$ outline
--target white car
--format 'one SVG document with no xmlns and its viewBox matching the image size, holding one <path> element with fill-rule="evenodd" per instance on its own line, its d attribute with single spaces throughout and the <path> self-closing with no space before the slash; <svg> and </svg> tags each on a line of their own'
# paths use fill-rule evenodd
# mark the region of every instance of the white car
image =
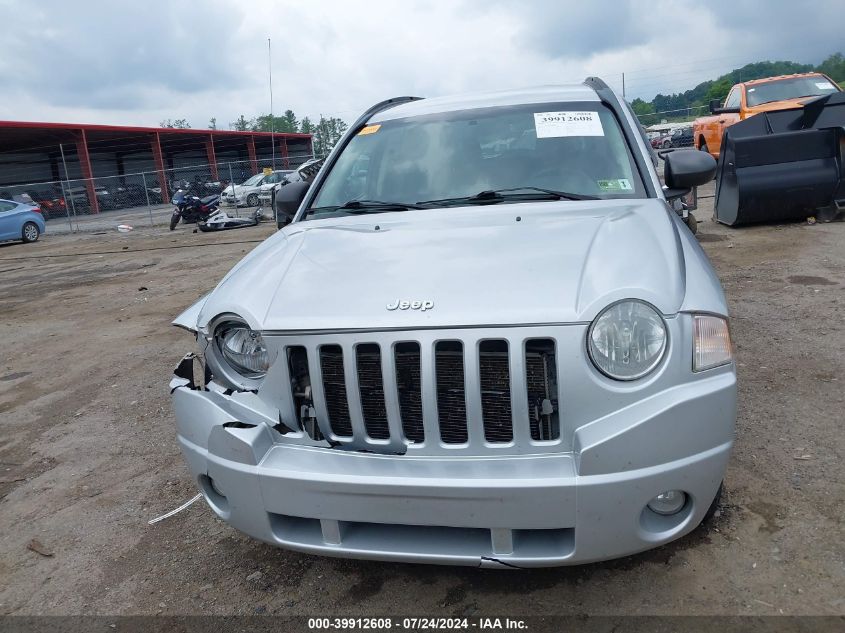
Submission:
<svg viewBox="0 0 845 633">
<path fill-rule="evenodd" d="M 259 202 L 259 195 L 263 185 L 271 186 L 279 181 L 290 170 L 276 170 L 269 174 L 260 173 L 251 177 L 244 182 L 235 186 L 230 185 L 223 190 L 221 198 L 224 203 L 229 205 L 246 206 L 257 206 Z"/>
<path fill-rule="evenodd" d="M 259 205 L 271 207 L 272 205 L 272 193 L 275 187 L 282 183 L 286 175 L 293 173 L 293 170 L 280 170 L 267 177 L 259 188 L 258 201 Z"/>
</svg>

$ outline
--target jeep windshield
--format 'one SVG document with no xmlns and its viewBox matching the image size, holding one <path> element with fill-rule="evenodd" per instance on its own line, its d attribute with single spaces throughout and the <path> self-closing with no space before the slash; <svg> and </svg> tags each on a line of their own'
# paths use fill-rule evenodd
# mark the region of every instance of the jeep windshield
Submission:
<svg viewBox="0 0 845 633">
<path fill-rule="evenodd" d="M 498 203 L 646 197 L 645 189 L 620 126 L 611 110 L 599 102 L 534 104 L 457 111 L 369 122 L 350 140 L 324 180 L 305 216 L 314 218 L 365 210 L 382 211 Z"/>
<path fill-rule="evenodd" d="M 808 97 L 828 95 L 839 91 L 838 87 L 821 74 L 809 76 L 778 80 L 749 86 L 746 91 L 746 104 L 751 107 L 767 103 L 804 97 Z"/>
</svg>

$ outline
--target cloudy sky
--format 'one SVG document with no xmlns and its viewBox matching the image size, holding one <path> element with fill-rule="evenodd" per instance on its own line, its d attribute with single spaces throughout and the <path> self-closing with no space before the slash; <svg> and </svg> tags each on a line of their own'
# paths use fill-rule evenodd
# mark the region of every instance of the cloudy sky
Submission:
<svg viewBox="0 0 845 633">
<path fill-rule="evenodd" d="M 350 121 L 375 101 L 402 94 L 428 95 L 583 80 L 586 75 L 598 75 L 620 89 L 624 71 L 628 99 L 688 89 L 699 82 L 751 61 L 783 59 L 817 63 L 832 52 L 844 51 L 845 2 L 841 0 L 707 0 L 393 0 L 370 0 L 365 2 L 278 0 L 146 0 L 134 2 L 42 0 L 0 0 L 0 21 L 4 26 L 4 49 L 0 59 L 0 119 L 153 125 L 166 118 L 185 118 L 195 127 L 206 127 L 211 116 L 224 128 L 240 114 L 250 117 L 269 111 L 267 38 L 272 38 L 274 110 L 292 109 L 300 116 L 338 116 Z"/>
</svg>

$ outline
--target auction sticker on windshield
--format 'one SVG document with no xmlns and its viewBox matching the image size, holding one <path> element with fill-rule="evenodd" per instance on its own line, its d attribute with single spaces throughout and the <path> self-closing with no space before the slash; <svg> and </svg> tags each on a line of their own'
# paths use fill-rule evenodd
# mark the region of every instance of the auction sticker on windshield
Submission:
<svg viewBox="0 0 845 633">
<path fill-rule="evenodd" d="M 592 111 L 575 112 L 570 110 L 560 112 L 546 112 L 534 113 L 535 126 L 537 138 L 569 137 L 574 136 L 604 136 L 603 129 L 598 112 Z"/>
</svg>

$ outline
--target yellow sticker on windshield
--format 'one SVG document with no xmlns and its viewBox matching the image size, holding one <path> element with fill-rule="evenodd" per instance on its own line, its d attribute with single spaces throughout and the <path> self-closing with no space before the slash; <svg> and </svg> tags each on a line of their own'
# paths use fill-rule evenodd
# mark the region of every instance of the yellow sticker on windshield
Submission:
<svg viewBox="0 0 845 633">
<path fill-rule="evenodd" d="M 376 133 L 380 129 L 381 125 L 379 123 L 374 125 L 370 125 L 366 126 L 359 131 L 358 135 L 367 135 Z"/>
</svg>

